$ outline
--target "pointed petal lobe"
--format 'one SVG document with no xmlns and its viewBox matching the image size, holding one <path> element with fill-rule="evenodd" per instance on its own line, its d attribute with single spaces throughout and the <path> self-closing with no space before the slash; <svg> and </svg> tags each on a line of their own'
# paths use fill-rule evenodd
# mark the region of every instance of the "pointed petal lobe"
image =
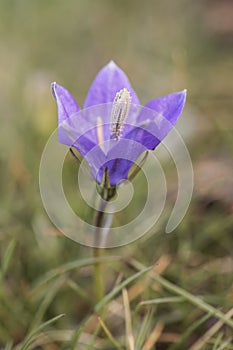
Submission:
<svg viewBox="0 0 233 350">
<path fill-rule="evenodd" d="M 117 92 L 125 88 L 130 92 L 132 99 L 132 103 L 139 105 L 140 103 L 138 98 L 130 83 L 128 78 L 124 72 L 112 61 L 100 70 L 93 82 L 90 88 L 88 93 L 84 104 L 84 108 L 99 104 L 110 103 L 108 102 L 113 102 Z"/>
<path fill-rule="evenodd" d="M 52 92 L 56 100 L 58 109 L 58 125 L 62 124 L 65 120 L 74 114 L 78 112 L 79 112 L 80 109 L 77 103 L 74 98 L 70 93 L 68 90 L 54 82 L 53 84 L 52 82 Z"/>
<path fill-rule="evenodd" d="M 145 107 L 149 108 L 160 114 L 164 117 L 173 125 L 175 125 L 179 117 L 182 112 L 185 102 L 186 98 L 186 90 L 183 90 L 183 91 L 170 94 L 169 95 L 154 99 L 146 104 Z"/>
<path fill-rule="evenodd" d="M 174 126 L 182 112 L 185 103 L 186 95 L 186 90 L 181 92 L 177 92 L 166 96 L 155 99 L 147 103 L 144 108 L 142 108 L 138 115 L 137 122 L 134 128 L 133 126 L 126 128 L 126 132 L 124 133 L 124 137 L 128 139 L 132 139 L 144 145 L 147 149 L 152 150 L 163 140 Z"/>
</svg>

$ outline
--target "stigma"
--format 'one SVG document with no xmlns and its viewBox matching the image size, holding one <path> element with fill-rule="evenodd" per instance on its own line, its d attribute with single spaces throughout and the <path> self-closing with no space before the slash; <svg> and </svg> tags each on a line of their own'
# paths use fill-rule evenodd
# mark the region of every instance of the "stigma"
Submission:
<svg viewBox="0 0 233 350">
<path fill-rule="evenodd" d="M 124 88 L 118 92 L 117 93 L 113 102 L 112 110 L 111 112 L 110 131 L 110 135 L 111 139 L 116 139 L 117 141 L 120 137 L 125 123 L 125 121 L 128 115 L 131 101 L 131 97 L 129 91 L 125 88 Z"/>
</svg>

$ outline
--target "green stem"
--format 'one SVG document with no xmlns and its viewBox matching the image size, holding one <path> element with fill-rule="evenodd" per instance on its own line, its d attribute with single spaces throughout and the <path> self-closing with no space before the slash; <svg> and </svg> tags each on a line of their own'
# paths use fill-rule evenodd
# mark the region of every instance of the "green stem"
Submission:
<svg viewBox="0 0 233 350">
<path fill-rule="evenodd" d="M 104 220 L 104 213 L 107 203 L 107 202 L 101 199 L 100 202 L 99 208 L 95 219 L 95 228 L 96 226 L 95 235 L 95 246 L 93 249 L 93 257 L 98 259 L 101 255 L 101 247 L 100 249 L 101 241 L 101 236 Z M 98 303 L 103 298 L 104 294 L 104 287 L 102 275 L 102 267 L 100 262 L 96 262 L 94 265 L 94 273 L 93 277 L 94 289 L 96 297 L 96 303 Z"/>
<path fill-rule="evenodd" d="M 94 288 L 96 299 L 96 303 L 98 303 L 103 298 L 104 294 L 104 288 L 102 276 L 102 269 L 101 264 L 100 262 L 96 262 L 94 265 L 94 273 L 93 278 Z M 101 249 L 99 248 L 93 248 L 93 257 L 96 258 L 100 257 L 101 255 Z"/>
</svg>

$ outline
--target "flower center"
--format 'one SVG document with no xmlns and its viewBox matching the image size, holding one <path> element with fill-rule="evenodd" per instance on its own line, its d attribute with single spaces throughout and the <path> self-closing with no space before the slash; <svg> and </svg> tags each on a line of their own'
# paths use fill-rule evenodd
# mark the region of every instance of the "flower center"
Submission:
<svg viewBox="0 0 233 350">
<path fill-rule="evenodd" d="M 114 100 L 112 109 L 111 113 L 110 132 L 111 139 L 119 139 L 125 123 L 125 121 L 128 115 L 131 101 L 131 97 L 129 91 L 125 88 L 124 88 L 118 92 L 117 93 Z"/>
</svg>

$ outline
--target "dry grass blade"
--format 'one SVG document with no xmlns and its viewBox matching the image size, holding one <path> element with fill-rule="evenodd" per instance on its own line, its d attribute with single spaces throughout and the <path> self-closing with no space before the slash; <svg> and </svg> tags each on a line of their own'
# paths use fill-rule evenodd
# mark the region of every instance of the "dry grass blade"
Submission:
<svg viewBox="0 0 233 350">
<path fill-rule="evenodd" d="M 135 348 L 135 343 L 133 334 L 132 329 L 131 314 L 129 300 L 128 293 L 126 289 L 124 288 L 122 291 L 124 308 L 125 314 L 125 318 L 126 334 L 126 338 L 128 345 L 128 349 L 130 350 L 134 350 Z"/>
<path fill-rule="evenodd" d="M 128 285 L 144 275 L 150 271 L 151 271 L 154 266 L 154 265 L 147 267 L 144 269 L 142 269 L 122 282 L 117 286 L 109 293 L 97 304 L 95 308 L 95 312 L 97 313 L 110 301 L 120 292 L 122 291 L 122 289 Z"/>
<path fill-rule="evenodd" d="M 155 345 L 158 340 L 159 339 L 164 327 L 163 323 L 159 321 L 154 328 L 149 336 L 142 349 L 143 350 L 151 350 L 154 345 Z"/>
<path fill-rule="evenodd" d="M 166 333 L 162 333 L 159 339 L 159 342 L 162 343 L 173 343 L 173 344 L 177 343 L 179 339 L 179 335 L 178 333 L 168 332 Z M 182 349 L 181 347 L 177 347 L 178 350 Z M 172 349 L 171 345 L 170 347 L 169 345 L 169 349 Z"/>
<path fill-rule="evenodd" d="M 198 350 L 202 348 L 210 339 L 223 325 L 225 323 L 221 320 L 219 320 L 200 338 L 190 347 L 190 350 Z M 233 316 L 233 307 L 230 311 L 225 314 L 225 316 L 228 320 L 229 319 Z"/>
<path fill-rule="evenodd" d="M 171 303 L 176 303 L 183 302 L 185 299 L 182 297 L 165 297 L 163 298 L 159 298 L 150 300 L 142 301 L 139 304 L 140 306 L 147 305 L 164 304 Z"/>
<path fill-rule="evenodd" d="M 135 299 L 141 295 L 148 287 L 149 282 L 148 281 L 144 279 L 143 281 L 139 281 L 129 288 L 128 292 L 129 300 L 131 301 Z"/>
<path fill-rule="evenodd" d="M 11 341 L 12 342 L 8 342 L 5 347 L 4 350 L 12 350 L 13 346 L 13 342 Z"/>
<path fill-rule="evenodd" d="M 223 350 L 225 349 L 232 350 L 233 348 L 232 342 L 233 338 L 232 337 L 230 338 L 221 344 L 221 346 L 217 349 L 219 350 Z"/>
<path fill-rule="evenodd" d="M 169 281 L 163 277 L 158 275 L 152 272 L 148 275 L 154 280 L 160 284 L 166 289 L 182 297 L 188 301 L 192 304 L 214 316 L 230 327 L 233 328 L 233 322 L 230 318 L 225 316 L 225 314 L 206 302 L 201 298 L 195 295 L 194 295 L 182 288 Z M 144 265 L 140 263 L 136 260 L 131 258 L 130 262 L 131 264 L 135 269 L 140 271 L 144 269 Z"/>
<path fill-rule="evenodd" d="M 122 289 L 142 276 L 150 271 L 155 266 L 153 265 L 152 265 L 136 273 L 132 276 L 128 277 L 127 279 L 122 282 L 107 294 L 95 307 L 94 312 L 98 314 L 107 305 L 116 295 L 122 291 Z M 71 350 L 76 350 L 79 339 L 85 327 L 90 320 L 93 316 L 94 315 L 88 315 L 82 322 L 78 328 L 74 333 L 74 335 L 72 341 Z"/>
<path fill-rule="evenodd" d="M 111 342 L 111 343 L 117 348 L 115 349 L 122 350 L 121 346 L 118 342 L 114 337 L 110 331 L 107 326 L 104 322 L 100 316 L 99 315 L 98 320 L 99 322 L 104 331 L 108 338 Z"/>
<path fill-rule="evenodd" d="M 200 317 L 195 321 L 188 327 L 187 327 L 186 331 L 179 335 L 175 334 L 175 337 L 171 339 L 168 339 L 174 345 L 170 346 L 170 350 L 179 350 L 181 347 L 183 343 L 190 335 L 195 333 L 196 329 L 197 329 L 202 325 L 209 319 L 210 315 L 209 314 L 205 314 L 201 317 Z M 164 337 L 166 338 L 166 335 L 163 333 L 160 338 L 160 342 L 161 340 L 162 342 Z M 167 341 L 167 339 L 165 339 L 163 340 Z"/>
</svg>

